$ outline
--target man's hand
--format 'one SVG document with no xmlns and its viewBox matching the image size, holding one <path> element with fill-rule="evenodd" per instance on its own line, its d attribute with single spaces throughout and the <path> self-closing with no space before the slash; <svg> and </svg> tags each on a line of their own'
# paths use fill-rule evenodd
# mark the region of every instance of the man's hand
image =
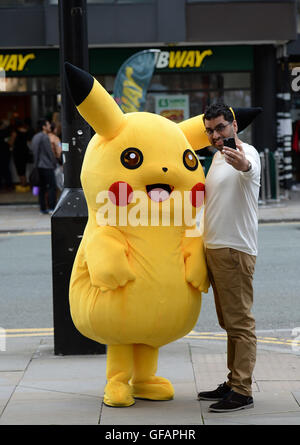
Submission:
<svg viewBox="0 0 300 445">
<path fill-rule="evenodd" d="M 237 150 L 235 150 L 225 146 L 224 147 L 222 151 L 225 157 L 225 161 L 237 170 L 245 172 L 249 169 L 249 162 L 245 155 L 245 153 L 243 149 L 241 144 L 236 142 L 236 144 Z"/>
</svg>

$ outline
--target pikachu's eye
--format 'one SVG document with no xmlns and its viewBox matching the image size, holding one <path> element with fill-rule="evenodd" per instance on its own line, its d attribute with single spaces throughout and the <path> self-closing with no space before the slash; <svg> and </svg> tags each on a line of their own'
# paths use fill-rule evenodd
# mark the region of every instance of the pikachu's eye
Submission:
<svg viewBox="0 0 300 445">
<path fill-rule="evenodd" d="M 198 166 L 198 160 L 197 158 L 191 150 L 188 149 L 184 151 L 183 156 L 183 162 L 186 168 L 193 171 L 194 170 L 196 170 Z"/>
<path fill-rule="evenodd" d="M 121 155 L 121 161 L 124 166 L 129 169 L 134 169 L 138 168 L 142 163 L 143 161 L 143 155 L 142 153 L 139 149 L 131 147 L 124 150 Z"/>
</svg>

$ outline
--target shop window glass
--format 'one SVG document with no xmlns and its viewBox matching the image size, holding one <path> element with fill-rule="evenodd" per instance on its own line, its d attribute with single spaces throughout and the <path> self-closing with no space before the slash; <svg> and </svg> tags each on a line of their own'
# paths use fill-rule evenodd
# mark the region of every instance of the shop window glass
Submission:
<svg viewBox="0 0 300 445">
<path fill-rule="evenodd" d="M 251 80 L 251 76 L 249 72 L 245 73 L 223 73 L 224 84 L 224 88 L 230 88 L 228 89 L 237 88 L 249 88 Z"/>
<path fill-rule="evenodd" d="M 154 3 L 154 0 L 116 0 L 115 2 L 120 4 L 123 3 L 123 4 L 126 3 Z"/>
<path fill-rule="evenodd" d="M 28 91 L 27 84 L 27 79 L 25 78 L 7 78 L 5 79 L 4 92 L 24 92 Z"/>
<path fill-rule="evenodd" d="M 115 3 L 115 0 L 87 0 L 88 5 L 90 3 L 98 4 L 109 3 Z M 49 4 L 56 5 L 58 4 L 58 0 L 48 0 L 49 2 Z"/>
<path fill-rule="evenodd" d="M 15 7 L 22 6 L 20 7 L 28 6 L 44 5 L 44 0 L 1 0 L 0 3 L 0 8 L 3 7 L 3 8 L 10 7 Z"/>
<path fill-rule="evenodd" d="M 87 0 L 87 3 L 90 4 L 121 4 L 140 3 L 152 3 L 156 0 Z M 58 0 L 49 0 L 49 4 L 56 5 L 58 4 Z"/>
<path fill-rule="evenodd" d="M 222 101 L 233 107 L 247 107 L 251 106 L 251 73 L 176 73 L 168 74 L 154 74 L 148 91 L 146 105 L 146 111 L 155 113 L 158 112 L 157 105 L 158 102 L 156 98 L 174 99 L 174 95 L 181 95 L 184 97 L 189 110 L 189 118 L 203 113 L 207 106 L 218 101 Z M 170 118 L 176 121 L 181 117 L 183 118 L 184 113 L 172 108 L 169 110 Z M 246 142 L 251 143 L 251 129 L 247 128 L 243 133 L 242 139 Z"/>
<path fill-rule="evenodd" d="M 60 91 L 60 81 L 59 77 L 7 77 L 5 80 L 5 88 L 4 92 L 8 93 L 12 93 L 14 92 L 18 93 L 31 92 L 39 92 Z"/>
<path fill-rule="evenodd" d="M 102 86 L 110 93 L 112 93 L 114 88 L 115 76 L 105 75 L 101 76 L 95 76 L 95 77 Z"/>
<path fill-rule="evenodd" d="M 113 0 L 87 0 L 87 3 L 101 4 L 106 3 L 115 3 L 115 1 Z"/>
<path fill-rule="evenodd" d="M 251 107 L 251 94 L 250 90 L 228 90 L 224 91 L 224 102 L 233 106 L 238 107 L 244 108 L 245 107 Z M 251 143 L 251 126 L 249 126 L 239 135 L 244 142 Z"/>
<path fill-rule="evenodd" d="M 222 83 L 222 79 L 219 75 L 213 74 L 186 73 L 172 73 L 171 75 L 167 74 L 158 74 L 154 75 L 151 85 L 151 90 L 166 90 L 173 91 L 188 90 L 211 89 L 215 89 L 220 88 Z"/>
<path fill-rule="evenodd" d="M 211 103 L 220 100 L 228 101 L 233 106 L 250 106 L 251 98 L 250 92 L 251 86 L 251 73 L 173 73 L 171 74 L 155 74 L 152 79 L 148 94 L 151 95 L 166 93 L 167 94 L 189 94 L 190 98 L 190 115 L 192 116 L 203 112 L 204 108 Z M 231 75 L 234 81 L 232 83 L 229 79 Z"/>
<path fill-rule="evenodd" d="M 211 2 L 220 3 L 220 0 L 186 0 L 186 3 L 206 3 Z M 230 2 L 232 3 L 245 2 L 249 3 L 249 1 L 252 2 L 261 2 L 261 0 L 223 0 L 223 2 Z M 269 2 L 274 2 L 274 0 L 266 0 L 264 1 Z M 286 0 L 280 0 L 283 2 Z M 275 1 L 279 1 L 277 0 L 275 0 Z"/>
</svg>

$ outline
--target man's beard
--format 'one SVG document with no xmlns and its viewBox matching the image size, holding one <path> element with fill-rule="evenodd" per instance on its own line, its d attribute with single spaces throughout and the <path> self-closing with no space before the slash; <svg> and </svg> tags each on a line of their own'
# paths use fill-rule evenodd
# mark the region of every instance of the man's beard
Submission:
<svg viewBox="0 0 300 445">
<path fill-rule="evenodd" d="M 219 151 L 222 151 L 224 146 L 223 140 L 226 138 L 235 138 L 235 135 L 233 130 L 232 128 L 231 134 L 228 136 L 221 137 L 221 135 L 219 138 L 215 139 L 212 140 L 213 146 L 215 148 Z"/>
<path fill-rule="evenodd" d="M 216 140 L 211 141 L 213 142 L 213 147 L 217 149 L 218 151 L 222 151 L 224 145 L 223 142 L 223 138 L 219 138 Z"/>
</svg>

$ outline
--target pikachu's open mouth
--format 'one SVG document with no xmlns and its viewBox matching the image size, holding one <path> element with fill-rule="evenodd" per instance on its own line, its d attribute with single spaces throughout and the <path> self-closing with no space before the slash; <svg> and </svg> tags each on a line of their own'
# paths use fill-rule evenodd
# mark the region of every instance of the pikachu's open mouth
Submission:
<svg viewBox="0 0 300 445">
<path fill-rule="evenodd" d="M 156 202 L 161 202 L 167 200 L 175 187 L 168 185 L 170 184 L 166 184 L 156 183 L 158 184 L 154 184 L 148 185 L 146 187 L 147 193 L 150 199 Z"/>
</svg>

